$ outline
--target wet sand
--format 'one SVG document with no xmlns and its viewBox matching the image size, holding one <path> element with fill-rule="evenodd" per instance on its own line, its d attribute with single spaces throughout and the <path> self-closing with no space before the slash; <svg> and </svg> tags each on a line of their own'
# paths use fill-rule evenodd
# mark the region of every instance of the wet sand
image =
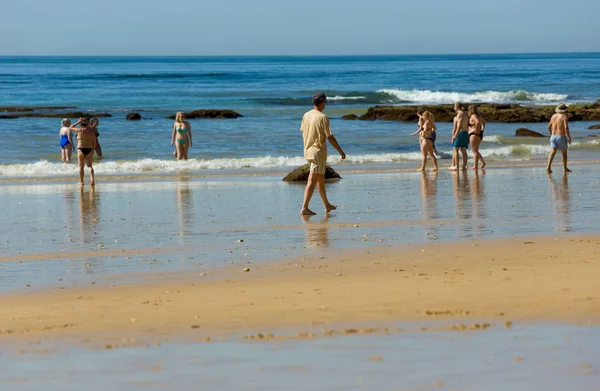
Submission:
<svg viewBox="0 0 600 391">
<path fill-rule="evenodd" d="M 541 166 L 517 166 L 454 174 L 447 171 L 421 174 L 403 169 L 364 173 L 345 172 L 342 180 L 328 184 L 328 195 L 340 208 L 330 216 L 324 216 L 317 196 L 313 208 L 322 215 L 304 219 L 297 215 L 304 185 L 284 183 L 272 175 L 117 179 L 98 182 L 95 190 L 60 182 L 0 183 L 2 234 L 0 245 L 0 380 L 5 390 L 35 390 L 43 384 L 50 389 L 110 388 L 114 390 L 184 388 L 201 383 L 214 388 L 259 390 L 276 384 L 292 390 L 295 384 L 323 390 L 401 387 L 405 389 L 551 389 L 547 385 L 584 391 L 598 384 L 596 339 L 600 314 L 599 262 L 597 193 L 600 188 L 596 165 L 578 164 L 572 175 L 546 174 Z M 230 377 L 232 371 L 244 375 L 244 382 Z"/>
<path fill-rule="evenodd" d="M 473 333 L 437 332 L 406 332 L 398 334 L 364 335 L 348 335 L 327 339 L 292 341 L 227 341 L 207 343 L 164 343 L 160 347 L 102 350 L 91 352 L 85 349 L 60 347 L 51 349 L 34 347 L 19 351 L 0 352 L 0 380 L 3 390 L 36 391 L 40 389 L 54 389 L 63 391 L 111 389 L 115 391 L 144 390 L 187 390 L 191 389 L 246 390 L 284 389 L 289 390 L 388 390 L 427 391 L 432 390 L 541 391 L 570 390 L 583 391 L 596 390 L 600 381 L 600 334 L 597 327 L 581 327 L 558 324 L 532 326 L 516 326 Z"/>
<path fill-rule="evenodd" d="M 320 256 L 307 256 L 281 263 L 251 265 L 248 272 L 241 267 L 214 269 L 201 274 L 173 273 L 160 275 L 159 282 L 143 284 L 90 287 L 64 287 L 36 292 L 2 295 L 2 309 L 0 313 L 1 339 L 27 339 L 40 340 L 66 337 L 77 343 L 118 345 L 123 338 L 130 338 L 136 343 L 154 343 L 175 336 L 218 337 L 233 334 L 271 331 L 284 328 L 303 329 L 350 322 L 408 320 L 425 322 L 448 318 L 454 321 L 490 320 L 494 323 L 523 320 L 563 320 L 587 324 L 600 321 L 600 285 L 596 282 L 600 271 L 600 237 L 578 237 L 558 238 L 537 237 L 423 245 L 379 247 L 349 251 L 336 251 Z"/>
</svg>

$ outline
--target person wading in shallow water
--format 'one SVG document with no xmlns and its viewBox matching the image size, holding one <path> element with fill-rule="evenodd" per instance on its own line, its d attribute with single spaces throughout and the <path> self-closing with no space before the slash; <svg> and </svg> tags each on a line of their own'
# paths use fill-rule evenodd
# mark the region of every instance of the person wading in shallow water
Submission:
<svg viewBox="0 0 600 391">
<path fill-rule="evenodd" d="M 93 156 L 97 141 L 95 133 L 95 128 L 91 127 L 88 118 L 80 118 L 74 125 L 70 127 L 71 131 L 77 134 L 78 146 L 78 152 L 79 178 L 80 178 L 79 185 L 83 187 L 84 181 L 84 167 L 86 164 L 90 171 L 90 185 L 94 186 L 95 184 L 94 170 L 92 165 L 93 161 Z M 79 128 L 75 127 L 80 124 Z"/>
<path fill-rule="evenodd" d="M 327 155 L 327 140 L 338 151 L 342 159 L 346 159 L 346 155 L 331 132 L 329 120 L 323 112 L 327 103 L 327 99 L 324 93 L 320 92 L 313 95 L 313 109 L 305 113 L 303 117 L 300 129 L 302 133 L 304 146 L 304 156 L 310 166 L 310 172 L 307 185 L 304 194 L 304 199 L 301 211 L 301 215 L 313 215 L 317 214 L 309 209 L 309 204 L 316 186 L 325 206 L 326 214 L 337 208 L 328 201 L 325 188 L 325 178 Z"/>
<path fill-rule="evenodd" d="M 479 168 L 478 163 L 480 160 L 482 164 L 481 167 L 483 169 L 486 165 L 485 161 L 482 156 L 479 150 L 480 145 L 483 139 L 485 128 L 487 123 L 483 117 L 479 113 L 477 106 L 473 105 L 468 107 L 469 123 L 469 141 L 473 152 L 474 158 L 474 164 L 471 168 L 476 171 Z"/>
<path fill-rule="evenodd" d="M 570 129 L 569 129 L 567 112 L 568 108 L 565 103 L 560 103 L 555 110 L 556 113 L 552 116 L 548 125 L 548 129 L 551 135 L 550 144 L 552 149 L 548 159 L 547 170 L 548 173 L 552 173 L 551 166 L 554 158 L 558 150 L 562 152 L 563 168 L 565 173 L 568 173 L 572 171 L 567 167 L 567 153 L 568 147 L 571 143 Z"/>
<path fill-rule="evenodd" d="M 454 111 L 457 113 L 454 119 L 452 135 L 453 150 L 452 157 L 452 165 L 448 169 L 455 171 L 460 169 L 467 170 L 467 149 L 469 142 L 469 138 L 467 130 L 469 121 L 462 105 L 460 102 L 456 102 L 454 106 Z M 463 161 L 462 165 L 459 166 L 460 160 L 459 152 L 462 153 Z"/>
</svg>

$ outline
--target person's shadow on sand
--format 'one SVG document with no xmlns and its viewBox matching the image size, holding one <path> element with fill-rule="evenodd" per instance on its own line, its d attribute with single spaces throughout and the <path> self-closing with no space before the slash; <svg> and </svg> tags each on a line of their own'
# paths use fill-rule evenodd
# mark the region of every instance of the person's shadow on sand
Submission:
<svg viewBox="0 0 600 391">
<path fill-rule="evenodd" d="M 306 226 L 305 233 L 305 246 L 313 248 L 324 248 L 328 247 L 329 243 L 329 231 L 328 222 L 331 217 L 328 213 L 318 222 L 311 222 L 311 219 L 316 219 L 316 216 L 301 216 L 303 221 Z"/>
</svg>

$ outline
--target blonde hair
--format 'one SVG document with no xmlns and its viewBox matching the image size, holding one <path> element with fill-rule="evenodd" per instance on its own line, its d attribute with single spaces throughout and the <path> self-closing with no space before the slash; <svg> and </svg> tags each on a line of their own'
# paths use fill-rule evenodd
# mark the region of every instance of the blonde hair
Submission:
<svg viewBox="0 0 600 391">
<path fill-rule="evenodd" d="M 468 109 L 468 115 L 470 116 L 475 115 L 479 116 L 479 112 L 477 106 L 473 105 L 470 105 Z"/>
<path fill-rule="evenodd" d="M 71 120 L 68 118 L 63 118 L 61 122 L 61 126 L 66 127 L 72 126 L 71 125 Z"/>
<path fill-rule="evenodd" d="M 184 122 L 185 114 L 184 112 L 180 111 L 178 112 L 177 112 L 175 117 L 175 121 L 179 123 L 183 123 Z"/>
<path fill-rule="evenodd" d="M 422 116 L 425 120 L 430 122 L 433 123 L 435 121 L 432 113 L 428 111 L 424 111 L 422 114 Z"/>
</svg>

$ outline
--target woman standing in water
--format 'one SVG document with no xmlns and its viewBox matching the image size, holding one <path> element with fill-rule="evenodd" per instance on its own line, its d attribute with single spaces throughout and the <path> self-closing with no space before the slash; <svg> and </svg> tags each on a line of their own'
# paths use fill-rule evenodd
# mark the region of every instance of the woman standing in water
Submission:
<svg viewBox="0 0 600 391">
<path fill-rule="evenodd" d="M 192 131 L 189 122 L 185 121 L 185 114 L 182 112 L 177 112 L 175 122 L 173 126 L 172 139 L 171 145 L 173 146 L 176 142 L 176 151 L 178 160 L 188 160 L 188 150 L 191 145 L 192 147 Z"/>
<path fill-rule="evenodd" d="M 437 128 L 434 122 L 434 116 L 429 111 L 424 111 L 420 117 L 419 128 L 413 135 L 420 133 L 420 144 L 422 155 L 422 165 L 418 171 L 425 171 L 427 160 L 427 155 L 430 155 L 433 161 L 434 167 L 431 171 L 437 171 L 438 169 L 437 160 L 434 153 L 434 135 Z"/>
<path fill-rule="evenodd" d="M 485 168 L 486 164 L 480 152 L 479 153 L 479 148 L 483 138 L 484 132 L 486 126 L 486 122 L 479 114 L 477 106 L 473 105 L 468 107 L 469 125 L 468 129 L 469 141 L 473 152 L 474 158 L 474 164 L 471 168 L 475 170 L 479 169 L 478 165 L 478 161 L 481 160 L 481 168 Z"/>
<path fill-rule="evenodd" d="M 80 178 L 79 185 L 83 187 L 84 181 L 84 167 L 86 164 L 90 171 L 90 185 L 94 186 L 95 184 L 94 170 L 92 165 L 93 155 L 97 142 L 95 130 L 96 129 L 91 126 L 88 118 L 81 118 L 73 125 L 68 129 L 77 134 L 78 146 L 78 155 L 79 177 Z M 79 128 L 75 127 L 80 124 Z"/>
<path fill-rule="evenodd" d="M 61 121 L 60 138 L 61 156 L 64 163 L 71 163 L 72 152 L 74 151 L 75 147 L 72 140 L 71 135 L 71 129 L 70 131 L 71 122 L 69 118 L 65 118 Z"/>
<path fill-rule="evenodd" d="M 98 141 L 99 133 L 98 129 L 99 121 L 97 118 L 92 118 L 90 121 L 90 127 L 94 129 L 95 137 L 96 135 L 96 146 L 94 150 L 97 156 L 100 158 L 102 157 L 102 150 L 100 145 Z"/>
</svg>

